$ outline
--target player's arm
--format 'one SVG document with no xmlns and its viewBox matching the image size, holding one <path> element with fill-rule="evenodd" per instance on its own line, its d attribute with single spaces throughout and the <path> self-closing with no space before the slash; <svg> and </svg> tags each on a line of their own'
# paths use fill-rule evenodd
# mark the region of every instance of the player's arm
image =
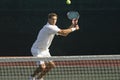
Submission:
<svg viewBox="0 0 120 80">
<path fill-rule="evenodd" d="M 59 35 L 64 36 L 66 36 L 73 31 L 71 30 L 73 29 L 69 28 L 67 29 L 62 29 L 59 31 L 58 32 Z"/>
<path fill-rule="evenodd" d="M 73 19 L 72 21 L 72 25 L 68 27 L 70 28 L 66 29 L 61 29 L 59 32 L 58 30 L 58 34 L 62 36 L 66 36 L 70 33 L 76 30 L 79 30 L 79 27 L 77 23 L 78 23 L 78 19 Z"/>
<path fill-rule="evenodd" d="M 79 26 L 77 25 L 75 26 L 71 25 L 70 28 L 66 29 L 60 29 L 62 30 L 58 31 L 58 34 L 62 36 L 66 36 L 70 33 L 76 30 L 79 30 Z"/>
</svg>

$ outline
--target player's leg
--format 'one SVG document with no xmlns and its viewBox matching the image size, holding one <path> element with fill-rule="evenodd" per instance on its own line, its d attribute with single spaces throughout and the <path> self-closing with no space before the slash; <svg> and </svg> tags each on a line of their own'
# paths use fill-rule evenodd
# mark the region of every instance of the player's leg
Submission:
<svg viewBox="0 0 120 80">
<path fill-rule="evenodd" d="M 40 65 L 39 64 L 39 68 L 38 66 L 32 75 L 30 76 L 35 77 L 41 72 L 41 68 L 42 69 Z"/>
<path fill-rule="evenodd" d="M 55 68 L 55 63 L 52 61 L 49 61 L 45 62 L 46 67 L 45 68 L 39 75 L 38 78 L 39 79 L 43 78 L 48 71 L 50 71 L 54 66 Z M 44 51 L 44 57 L 51 57 L 49 50 L 50 49 L 48 49 Z"/>
<path fill-rule="evenodd" d="M 30 80 L 36 80 L 36 79 L 39 74 L 40 73 L 44 70 L 46 66 L 45 65 L 44 61 L 38 61 L 37 63 L 38 67 L 36 69 L 30 77 Z"/>
<path fill-rule="evenodd" d="M 47 73 L 53 68 L 55 67 L 55 63 L 52 61 L 48 62 L 45 63 L 46 66 L 44 70 L 42 70 L 42 71 L 37 78 L 39 80 L 41 80 L 46 74 Z"/>
<path fill-rule="evenodd" d="M 44 61 L 37 61 L 36 64 L 38 66 L 30 77 L 29 79 L 32 80 L 36 80 L 36 78 L 41 71 L 42 71 L 43 67 L 44 65 L 45 67 Z M 42 57 L 42 52 L 40 50 L 36 49 L 32 49 L 31 51 L 33 56 L 36 57 Z"/>
</svg>

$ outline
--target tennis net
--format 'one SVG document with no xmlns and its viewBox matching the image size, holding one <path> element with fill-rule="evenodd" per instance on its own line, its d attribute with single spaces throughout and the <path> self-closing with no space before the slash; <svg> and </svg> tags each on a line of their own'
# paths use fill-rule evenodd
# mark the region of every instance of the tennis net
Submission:
<svg viewBox="0 0 120 80">
<path fill-rule="evenodd" d="M 49 58 L 45 58 L 27 57 L 0 57 L 0 80 L 29 80 L 29 77 L 34 71 L 38 66 L 36 65 L 36 61 L 40 61 L 38 60 L 45 61 L 54 61 L 56 65 L 57 66 L 50 71 L 44 76 L 44 80 L 120 80 L 120 55 L 90 55 L 88 56 L 54 56 Z"/>
</svg>

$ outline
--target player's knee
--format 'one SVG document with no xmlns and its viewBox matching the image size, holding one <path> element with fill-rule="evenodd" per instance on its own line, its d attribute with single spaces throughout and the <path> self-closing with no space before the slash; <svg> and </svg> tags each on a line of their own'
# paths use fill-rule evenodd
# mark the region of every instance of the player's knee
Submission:
<svg viewBox="0 0 120 80">
<path fill-rule="evenodd" d="M 43 63 L 40 67 L 40 68 L 43 72 L 46 68 L 46 67 Z"/>
<path fill-rule="evenodd" d="M 57 66 L 52 62 L 50 62 L 50 64 L 51 68 L 53 68 Z"/>
<path fill-rule="evenodd" d="M 55 65 L 54 63 L 52 66 L 53 68 L 57 66 Z"/>
</svg>

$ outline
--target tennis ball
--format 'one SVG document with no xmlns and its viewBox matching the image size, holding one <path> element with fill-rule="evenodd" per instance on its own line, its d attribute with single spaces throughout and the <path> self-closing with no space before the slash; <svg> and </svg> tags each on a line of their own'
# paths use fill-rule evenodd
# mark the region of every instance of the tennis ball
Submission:
<svg viewBox="0 0 120 80">
<path fill-rule="evenodd" d="M 66 4 L 70 5 L 71 3 L 71 1 L 70 0 L 66 0 Z"/>
</svg>

